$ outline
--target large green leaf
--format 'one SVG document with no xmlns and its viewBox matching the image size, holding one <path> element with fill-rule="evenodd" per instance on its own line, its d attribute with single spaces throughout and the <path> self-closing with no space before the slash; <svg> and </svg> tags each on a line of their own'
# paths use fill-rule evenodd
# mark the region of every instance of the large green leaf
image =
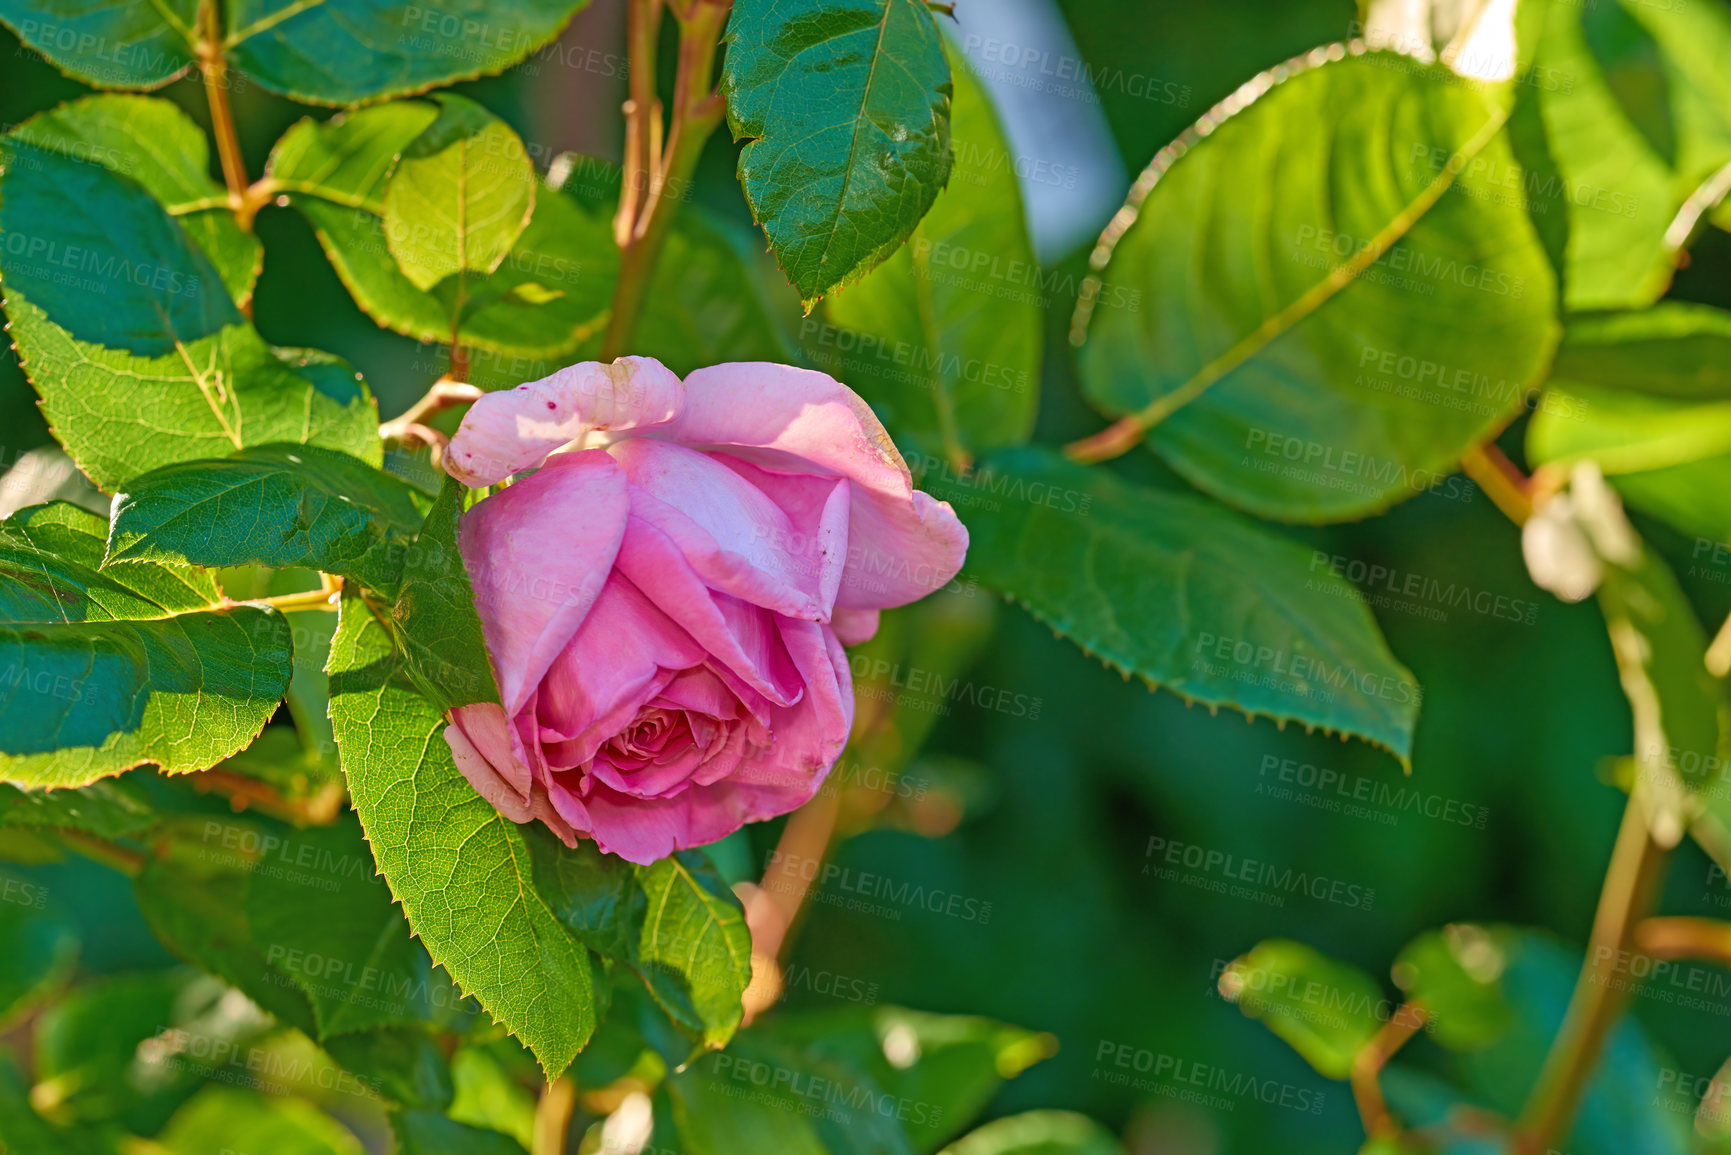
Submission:
<svg viewBox="0 0 1731 1155">
<path fill-rule="evenodd" d="M 364 1155 L 361 1141 L 341 1124 L 304 1100 L 268 1095 L 245 1089 L 210 1085 L 179 1110 L 157 1140 L 161 1150 L 172 1155 L 214 1155 L 218 1152 L 268 1152 L 272 1155 Z"/>
<path fill-rule="evenodd" d="M 141 562 L 99 572 L 102 521 L 75 506 L 32 506 L 0 526 L 0 776 L 33 785 L 75 786 L 149 762 L 175 773 L 205 769 L 247 746 L 271 716 L 287 687 L 291 668 L 289 635 L 283 617 L 269 608 L 225 605 L 211 579 Z"/>
<path fill-rule="evenodd" d="M 353 370 L 324 354 L 270 348 L 238 313 L 208 257 L 141 185 L 102 166 L 8 137 L 6 170 L 0 184 L 0 231 L 32 238 L 31 245 L 8 244 L 0 254 L 0 275 L 13 337 L 49 422 L 71 455 L 99 486 L 111 489 L 140 472 L 177 461 L 222 455 L 245 446 L 276 441 L 319 443 L 375 463 L 381 459 L 375 405 Z"/>
<path fill-rule="evenodd" d="M 1531 81 L 1543 128 L 1543 148 L 1554 168 L 1528 182 L 1536 212 L 1566 216 L 1568 238 L 1563 273 L 1565 304 L 1572 311 L 1647 305 L 1658 298 L 1669 283 L 1683 238 L 1668 236 L 1679 208 L 1704 181 L 1731 159 L 1731 84 L 1722 65 L 1731 50 L 1731 14 L 1719 3 L 1658 4 L 1632 0 L 1607 0 L 1589 5 L 1545 4 L 1546 23 Z"/>
<path fill-rule="evenodd" d="M 142 560 L 221 567 L 255 564 L 278 568 L 308 568 L 351 577 L 377 589 L 393 587 L 403 567 L 406 552 L 423 519 L 415 491 L 405 482 L 345 454 L 310 446 L 272 445 L 248 448 L 226 459 L 178 463 L 135 478 L 115 500 L 109 532 L 108 563 Z"/>
<path fill-rule="evenodd" d="M 745 140 L 738 171 L 749 203 L 789 279 L 807 304 L 861 277 L 907 239 L 948 178 L 950 166 L 950 74 L 932 14 L 921 0 L 738 0 L 729 19 L 723 84 L 733 136 Z"/>
<path fill-rule="evenodd" d="M 498 1131 L 469 1125 L 430 1111 L 407 1111 L 392 1116 L 391 1125 L 402 1155 L 524 1155 L 524 1149 L 514 1138 Z"/>
<path fill-rule="evenodd" d="M 345 601 L 331 656 L 331 712 L 354 803 L 385 879 L 435 962 L 531 1048 L 551 1075 L 562 1071 L 594 1032 L 602 997 L 591 953 L 572 937 L 534 887 L 530 851 L 522 830 L 476 793 L 456 767 L 442 734 L 446 717 L 407 680 L 386 631 L 358 600 Z"/>
<path fill-rule="evenodd" d="M 825 302 L 832 328 L 808 320 L 803 330 L 819 358 L 833 363 L 835 373 L 885 412 L 890 430 L 927 450 L 971 453 L 1026 441 L 1034 425 L 1040 372 L 1043 292 L 1039 266 L 1028 238 L 1018 180 L 1018 159 L 998 123 L 987 95 L 960 54 L 951 53 L 954 78 L 953 136 L 955 157 L 950 182 L 905 244 L 857 285 Z"/>
<path fill-rule="evenodd" d="M 701 851 L 682 851 L 644 867 L 598 851 L 589 841 L 567 849 L 545 830 L 532 828 L 524 832 L 533 854 L 535 886 L 558 918 L 583 944 L 624 964 L 637 974 L 674 1022 L 708 1048 L 722 1047 L 731 1037 L 743 1017 L 742 995 L 751 978 L 751 943 L 740 904 Z"/>
<path fill-rule="evenodd" d="M 458 80 L 500 72 L 550 41 L 587 0 L 516 0 L 508 5 L 482 0 L 447 0 L 436 6 L 405 5 L 374 0 L 225 0 L 226 46 L 231 61 L 266 88 L 314 104 L 347 105 L 421 91 Z"/>
<path fill-rule="evenodd" d="M 209 150 L 207 134 L 178 107 L 168 100 L 124 95 L 100 95 L 81 98 L 34 117 L 17 128 L 16 138 L 43 149 L 98 164 L 137 182 L 175 217 L 219 273 L 230 296 L 243 305 L 249 299 L 262 262 L 262 247 L 257 238 L 239 226 L 224 188 L 209 177 Z"/>
<path fill-rule="evenodd" d="M 420 290 L 429 290 L 449 276 L 472 273 L 487 274 L 496 270 L 529 222 L 535 200 L 536 176 L 524 145 L 508 125 L 471 100 L 451 94 L 440 94 L 438 117 L 404 149 L 384 196 L 383 223 L 388 247 L 407 279 Z"/>
<path fill-rule="evenodd" d="M 1688 400 L 1731 399 L 1731 313 L 1708 306 L 1681 302 L 1664 302 L 1649 309 L 1578 316 L 1568 319 L 1552 370 L 1552 379 L 1572 385 L 1596 385 Z"/>
<path fill-rule="evenodd" d="M 413 544 L 405 553 L 396 603 L 389 615 L 393 634 L 404 661 L 404 673 L 440 710 L 476 702 L 498 702 L 498 693 L 474 596 L 457 542 L 457 524 L 471 492 L 449 476 Z"/>
<path fill-rule="evenodd" d="M 1260 1020 L 1326 1077 L 1343 1081 L 1350 1076 L 1355 1056 L 1376 1034 L 1382 1022 L 1396 1013 L 1375 980 L 1360 969 L 1329 957 L 1304 944 L 1284 939 L 1269 939 L 1231 963 L 1221 975 L 1218 989 L 1247 1015 Z"/>
<path fill-rule="evenodd" d="M 1407 760 L 1422 692 L 1411 674 L 1390 653 L 1362 596 L 1316 554 L 1205 499 L 1137 487 L 1034 449 L 1001 451 L 965 481 L 928 475 L 921 486 L 951 501 L 971 532 L 965 572 L 1023 605 L 1045 623 L 1113 667 L 1190 699 L 1363 737 Z"/>
<path fill-rule="evenodd" d="M 550 363 L 507 367 L 524 374 L 519 380 L 545 375 L 560 365 L 551 362 L 601 330 L 619 257 L 606 219 L 549 188 L 538 191 L 528 224 L 495 273 L 465 281 L 467 300 L 459 311 L 457 300 L 418 289 L 392 258 L 382 218 L 390 178 L 398 158 L 438 115 L 434 105 L 425 101 L 398 101 L 318 122 L 305 119 L 289 130 L 275 147 L 266 170 L 312 224 L 329 259 L 359 305 L 380 324 L 425 342 L 449 340 L 454 315 L 460 316 L 462 341 L 480 351 Z"/>
<path fill-rule="evenodd" d="M 0 0 L 0 20 L 10 27 L 24 43 L 39 51 L 65 73 L 99 87 L 154 89 L 177 76 L 193 63 L 199 0 L 163 0 L 159 3 L 88 4 L 77 0 Z"/>
<path fill-rule="evenodd" d="M 1080 367 L 1088 397 L 1110 416 L 1134 415 L 1154 449 L 1197 486 L 1255 513 L 1296 521 L 1333 521 L 1376 511 L 1443 483 L 1463 452 L 1514 416 L 1546 367 L 1556 338 L 1554 277 L 1518 190 L 1521 171 L 1501 130 L 1507 106 L 1500 93 L 1404 58 L 1374 52 L 1301 68 L 1282 82 L 1267 74 L 1245 88 L 1262 94 L 1224 120 L 1216 113 L 1156 157 L 1101 242 L 1111 259 L 1077 311 L 1087 334 Z"/>
<path fill-rule="evenodd" d="M 80 830 L 109 840 L 139 834 L 156 824 L 158 817 L 146 793 L 130 775 L 93 783 L 83 788 L 48 791 L 24 791 L 7 784 L 0 784 L 0 825 L 32 829 Z"/>
</svg>

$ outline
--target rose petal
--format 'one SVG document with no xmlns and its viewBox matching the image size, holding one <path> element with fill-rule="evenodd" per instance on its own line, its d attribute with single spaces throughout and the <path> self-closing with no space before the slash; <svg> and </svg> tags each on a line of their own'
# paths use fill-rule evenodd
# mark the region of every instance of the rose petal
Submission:
<svg viewBox="0 0 1731 1155">
<path fill-rule="evenodd" d="M 907 466 L 867 404 L 849 389 L 823 373 L 771 363 L 741 362 L 696 369 L 686 380 L 686 406 L 682 417 L 664 435 L 696 449 L 727 452 L 760 467 L 791 473 L 816 473 L 847 478 L 852 482 L 847 562 L 834 605 L 854 609 L 888 608 L 909 603 L 944 586 L 959 570 L 966 552 L 967 532 L 948 505 L 914 490 Z"/>
<path fill-rule="evenodd" d="M 782 618 L 778 623 L 785 642 L 805 684 L 806 694 L 795 706 L 771 709 L 769 742 L 748 750 L 729 780 L 741 785 L 765 786 L 792 793 L 804 791 L 807 799 L 814 793 L 844 748 L 853 722 L 854 704 L 850 672 L 845 653 L 831 628 Z"/>
<path fill-rule="evenodd" d="M 611 363 L 585 362 L 563 368 L 548 377 L 507 390 L 487 394 L 474 403 L 443 456 L 446 470 L 473 489 L 489 485 L 522 470 L 541 464 L 552 452 L 595 432 L 643 431 L 664 426 L 677 419 L 683 405 L 683 388 L 678 377 L 653 358 L 623 357 Z"/>
<path fill-rule="evenodd" d="M 674 443 L 647 438 L 628 438 L 608 448 L 628 478 L 632 513 L 665 533 L 708 586 L 784 615 L 812 620 L 827 620 L 830 608 L 822 600 L 821 573 L 799 565 L 786 546 L 794 537 L 794 528 L 782 509 L 766 494 L 711 457 Z"/>
<path fill-rule="evenodd" d="M 556 456 L 546 468 L 475 505 L 459 522 L 459 545 L 471 582 L 506 715 L 516 716 L 555 659 L 583 623 L 608 576 L 624 532 L 628 508 L 624 475 L 605 451 L 594 450 Z"/>
<path fill-rule="evenodd" d="M 831 625 L 839 641 L 846 646 L 860 645 L 872 639 L 879 629 L 881 613 L 877 610 L 838 609 L 833 616 Z"/>
</svg>

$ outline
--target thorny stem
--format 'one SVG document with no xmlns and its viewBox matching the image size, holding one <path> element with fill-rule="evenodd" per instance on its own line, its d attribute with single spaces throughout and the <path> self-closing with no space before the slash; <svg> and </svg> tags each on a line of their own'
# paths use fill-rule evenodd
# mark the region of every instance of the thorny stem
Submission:
<svg viewBox="0 0 1731 1155">
<path fill-rule="evenodd" d="M 679 46 L 671 121 L 662 145 L 662 108 L 655 94 L 655 46 L 662 0 L 632 0 L 629 21 L 630 99 L 625 102 L 626 141 L 620 205 L 614 223 L 616 243 L 620 246 L 620 267 L 601 353 L 602 360 L 611 360 L 629 347 L 677 201 L 685 195 L 706 140 L 722 120 L 726 104 L 713 84 L 715 55 L 732 0 L 671 0 L 669 6 L 679 26 Z"/>
<path fill-rule="evenodd" d="M 1656 895 L 1671 853 L 1651 836 L 1651 803 L 1646 789 L 1638 782 L 1629 797 L 1606 874 L 1588 945 L 1587 955 L 1561 1028 L 1553 1043 L 1517 1126 L 1514 1155 L 1540 1155 L 1554 1148 L 1567 1133 L 1604 1046 L 1627 997 L 1614 971 L 1621 953 L 1636 944 L 1637 927 Z"/>
<path fill-rule="evenodd" d="M 1381 1027 L 1376 1034 L 1354 1057 L 1350 1078 L 1352 1091 L 1368 1138 L 1392 1137 L 1400 1132 L 1399 1124 L 1388 1110 L 1379 1082 L 1381 1071 L 1386 1064 L 1425 1023 L 1428 1015 L 1421 1006 L 1405 1002 Z"/>
</svg>

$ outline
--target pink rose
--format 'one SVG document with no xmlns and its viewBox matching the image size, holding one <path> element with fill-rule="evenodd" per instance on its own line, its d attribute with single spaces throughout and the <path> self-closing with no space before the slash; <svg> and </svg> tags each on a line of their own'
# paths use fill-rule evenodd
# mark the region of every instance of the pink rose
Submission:
<svg viewBox="0 0 1731 1155">
<path fill-rule="evenodd" d="M 570 845 L 581 834 L 628 860 L 643 864 L 791 810 L 811 798 L 844 748 L 853 717 L 852 683 L 843 648 L 875 633 L 879 610 L 915 601 L 948 583 L 962 564 L 968 535 L 949 506 L 913 489 L 908 468 L 866 403 L 825 374 L 769 363 L 723 363 L 680 379 L 652 358 L 626 357 L 611 364 L 585 362 L 475 403 L 446 452 L 446 468 L 470 487 L 484 487 L 533 466 L 539 470 L 478 503 L 460 522 L 459 539 L 503 701 L 458 708 L 445 734 L 460 769 L 482 795 L 513 821 L 543 820 Z"/>
</svg>

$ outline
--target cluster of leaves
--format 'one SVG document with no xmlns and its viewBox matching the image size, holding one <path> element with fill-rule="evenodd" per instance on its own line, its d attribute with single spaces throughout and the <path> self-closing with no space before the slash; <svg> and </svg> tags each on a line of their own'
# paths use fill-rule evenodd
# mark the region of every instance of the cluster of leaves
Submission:
<svg viewBox="0 0 1731 1155">
<path fill-rule="evenodd" d="M 399 5 L 174 3 L 102 8 L 0 0 L 0 18 L 68 74 L 107 89 L 28 119 L 0 141 L 0 287 L 14 343 L 60 445 L 113 503 L 107 520 L 64 504 L 37 505 L 0 525 L 0 777 L 56 794 L 13 793 L 0 820 L 101 851 L 128 868 L 150 926 L 182 959 L 244 994 L 259 1018 L 210 1005 L 184 975 L 125 1044 L 313 1045 L 391 1104 L 404 1150 L 489 1150 L 513 1124 L 514 1038 L 552 1075 L 593 1062 L 580 1084 L 640 1090 L 691 1150 L 932 1150 L 955 1136 L 997 1083 L 1043 1053 L 1038 1035 L 888 1009 L 739 1028 L 751 946 L 729 876 L 696 851 L 640 869 L 503 819 L 467 785 L 438 736 L 449 708 L 498 700 L 454 537 L 465 494 L 391 471 L 368 386 L 331 354 L 270 346 L 247 316 L 264 253 L 250 225 L 273 204 L 302 214 L 355 302 L 384 328 L 449 348 L 477 384 L 508 387 L 598 352 L 620 266 L 609 225 L 619 174 L 591 158 L 561 157 L 542 175 L 513 129 L 471 99 L 434 88 L 514 64 L 558 32 L 579 3 L 469 4 L 416 28 Z M 681 205 L 632 347 L 680 371 L 719 360 L 801 360 L 833 371 L 875 405 L 931 492 L 952 502 L 972 533 L 967 573 L 1115 668 L 1196 701 L 1363 738 L 1409 763 L 1422 694 L 1356 589 L 1270 522 L 1317 524 L 1361 518 L 1432 490 L 1472 496 L 1457 464 L 1529 408 L 1527 456 L 1554 471 L 1591 459 L 1634 507 L 1714 541 L 1728 536 L 1726 315 L 1658 301 L 1731 165 L 1730 16 L 1721 5 L 1522 4 L 1501 56 L 1478 37 L 1487 5 L 1442 43 L 1387 34 L 1392 16 L 1368 4 L 1371 44 L 1331 45 L 1255 78 L 1154 158 L 1099 245 L 1070 333 L 1086 398 L 1188 485 L 1149 486 L 1034 446 L 1045 281 L 1024 227 L 1015 156 L 981 87 L 921 0 L 738 0 L 721 81 L 747 203 L 809 317 L 794 326 L 751 268 L 748 235 L 696 205 Z M 1641 768 L 1676 776 L 1677 752 L 1718 757 L 1722 686 L 1702 673 L 1707 636 L 1661 560 L 1647 551 L 1608 571 L 1601 596 L 1636 713 Z M 1488 974 L 1556 960 L 1517 932 L 1452 931 L 1416 943 L 1395 976 L 1446 1046 L 1498 1045 L 1521 1011 Z M 203 132 L 156 88 L 195 66 L 342 112 L 291 126 L 252 185 L 218 186 Z M 11 1094 L 0 1127 L 47 1127 L 68 1149 L 118 1125 L 173 1140 L 252 1107 L 233 1091 L 161 1090 L 132 1069 L 66 1086 L 130 1087 L 137 1097 L 43 1116 Z M 213 819 L 137 766 L 232 775 L 306 800 L 333 783 L 331 742 L 352 808 L 311 829 Z M 233 593 L 239 569 L 346 580 L 335 634 Z M 1264 999 L 1242 1002 L 1332 1077 L 1347 1077 L 1378 1029 L 1360 1016 L 1332 1037 Z M 956 1151 L 1094 1150 L 1106 1141 L 1068 1115 L 993 1123 Z M 62 983 L 71 961 L 64 928 L 21 919 L 19 1008 Z M 1682 825 L 1731 866 L 1725 801 L 1678 777 Z M 1227 978 L 1326 971 L 1337 964 L 1279 942 L 1258 947 Z M 286 695 L 299 745 L 278 757 L 269 721 Z M 53 1013 L 102 1022 L 101 991 L 81 989 Z M 344 960 L 389 988 L 319 974 L 311 959 Z M 257 1126 L 318 1131 L 323 1121 L 264 1111 Z M 1404 1110 L 1418 1119 L 1443 1093 L 1414 1081 Z M 1370 997 L 1374 981 L 1331 973 L 1321 981 Z M 37 1065 L 53 1076 L 85 1060 L 53 1052 Z"/>
</svg>

